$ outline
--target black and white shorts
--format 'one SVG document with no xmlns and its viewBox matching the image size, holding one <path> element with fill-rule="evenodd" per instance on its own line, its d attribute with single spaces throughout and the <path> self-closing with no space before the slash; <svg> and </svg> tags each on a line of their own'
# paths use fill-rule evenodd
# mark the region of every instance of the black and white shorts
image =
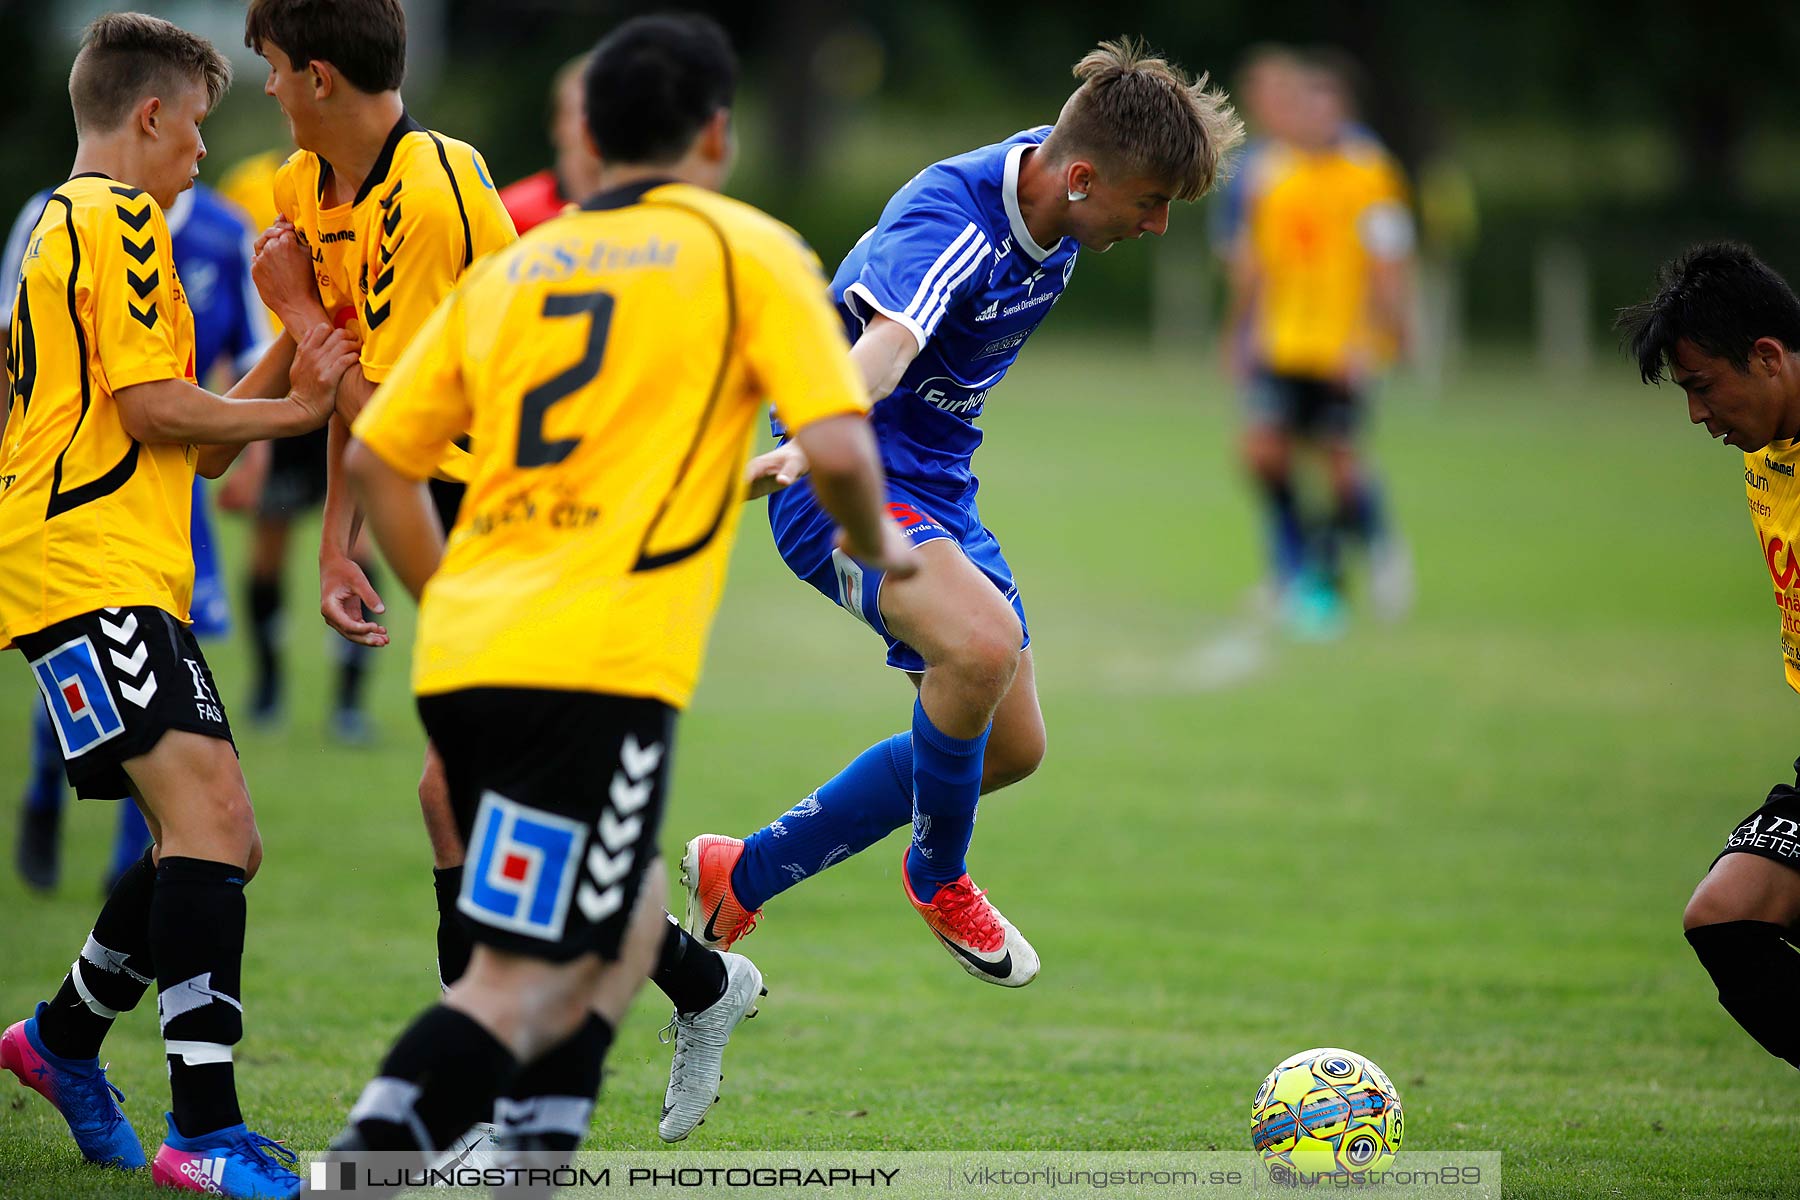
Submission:
<svg viewBox="0 0 1800 1200">
<path fill-rule="evenodd" d="M 530 957 L 563 963 L 589 952 L 616 961 L 648 869 L 657 861 L 676 711 L 658 700 L 593 693 L 516 688 L 476 688 L 419 697 L 421 721 L 443 761 L 453 810 L 467 850 L 458 910 L 475 941 Z"/>
<path fill-rule="evenodd" d="M 1727 840 L 1725 848 L 1714 862 L 1732 853 L 1748 853 L 1778 862 L 1800 872 L 1800 758 L 1795 761 L 1796 784 L 1776 784 L 1768 794 L 1764 804 L 1739 823 Z"/>
<path fill-rule="evenodd" d="M 88 612 L 15 640 L 30 666 L 59 739 L 69 782 L 83 799 L 121 799 L 131 794 L 130 783 L 121 763 L 151 751 L 166 731 L 181 730 L 233 741 L 228 720 L 204 656 L 189 627 L 164 610 L 144 605 Z"/>
</svg>

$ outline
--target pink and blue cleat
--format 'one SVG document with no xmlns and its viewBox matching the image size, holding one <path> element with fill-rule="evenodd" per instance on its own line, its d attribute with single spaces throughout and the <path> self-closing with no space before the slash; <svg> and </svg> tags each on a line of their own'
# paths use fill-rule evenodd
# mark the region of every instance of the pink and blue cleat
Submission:
<svg viewBox="0 0 1800 1200">
<path fill-rule="evenodd" d="M 128 1170 L 143 1168 L 146 1159 L 137 1136 L 118 1103 L 124 1095 L 108 1081 L 98 1058 L 77 1061 L 56 1056 L 45 1047 L 38 1034 L 38 1020 L 47 1005 L 40 1003 L 33 1017 L 11 1025 L 0 1038 L 0 1067 L 13 1073 L 26 1086 L 42 1095 L 63 1117 L 85 1160 L 104 1166 Z"/>
<path fill-rule="evenodd" d="M 288 1200 L 299 1196 L 301 1178 L 287 1167 L 297 1162 L 297 1155 L 279 1143 L 249 1129 L 241 1123 L 194 1138 L 183 1137 L 176 1128 L 172 1114 L 167 1116 L 168 1136 L 156 1154 L 152 1169 L 152 1180 L 159 1186 L 245 1200 Z"/>
</svg>

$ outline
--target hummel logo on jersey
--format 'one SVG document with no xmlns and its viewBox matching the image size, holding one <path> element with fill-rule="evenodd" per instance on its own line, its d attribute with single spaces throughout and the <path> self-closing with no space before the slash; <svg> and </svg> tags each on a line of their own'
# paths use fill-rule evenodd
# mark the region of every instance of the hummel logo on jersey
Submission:
<svg viewBox="0 0 1800 1200">
<path fill-rule="evenodd" d="M 210 1194 L 224 1194 L 223 1184 L 227 1163 L 226 1157 L 222 1155 L 205 1159 L 190 1159 L 181 1163 L 180 1171 L 203 1192 Z"/>
<path fill-rule="evenodd" d="M 997 298 L 986 307 L 976 314 L 975 319 L 977 322 L 992 320 L 998 316 L 999 302 Z"/>
</svg>

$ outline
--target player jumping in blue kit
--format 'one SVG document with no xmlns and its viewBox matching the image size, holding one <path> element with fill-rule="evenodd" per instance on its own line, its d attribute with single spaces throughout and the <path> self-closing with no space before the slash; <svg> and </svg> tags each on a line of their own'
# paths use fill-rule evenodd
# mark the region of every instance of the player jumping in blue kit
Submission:
<svg viewBox="0 0 1800 1200">
<path fill-rule="evenodd" d="M 253 234 L 246 214 L 198 181 L 180 195 L 166 215 L 177 266 L 195 319 L 196 371 L 202 380 L 220 363 L 234 381 L 255 363 L 274 335 L 249 275 Z M 34 698 L 32 769 L 23 798 L 15 865 L 28 886 L 41 890 L 53 889 L 58 881 L 61 818 L 67 796 L 61 748 L 44 704 Z M 190 531 L 196 572 L 191 603 L 192 631 L 200 639 L 223 637 L 229 630 L 229 604 L 214 549 L 202 479 L 195 477 Z M 0 332 L 11 326 L 13 300 L 28 238 L 52 191 L 47 189 L 32 196 L 22 208 L 0 256 Z M 152 839 L 137 805 L 123 802 L 103 891 L 110 894 L 113 882 L 136 862 Z"/>
<path fill-rule="evenodd" d="M 997 540 L 980 519 L 971 459 L 983 436 L 975 421 L 1025 342 L 1061 296 L 1082 249 L 1101 253 L 1120 240 L 1165 232 L 1172 200 L 1192 201 L 1207 191 L 1243 131 L 1224 95 L 1128 40 L 1101 44 L 1074 67 L 1080 84 L 1055 122 L 928 167 L 901 189 L 838 270 L 831 286 L 871 395 L 881 398 L 871 413 L 889 480 L 889 512 L 908 534 L 921 564 L 913 579 L 891 580 L 833 548 L 831 525 L 804 479 L 806 460 L 790 441 L 751 463 L 751 495 L 768 494 L 776 544 L 790 570 L 884 637 L 888 664 L 907 672 L 918 689 L 909 729 L 873 746 L 790 811 L 743 840 L 705 834 L 689 842 L 683 861 L 690 928 L 708 945 L 725 948 L 752 929 L 766 900 L 911 824 L 902 883 L 911 903 L 959 963 L 979 980 L 1022 987 L 1038 973 L 1038 955 L 970 880 L 965 863 L 979 795 L 1023 779 L 1037 768 L 1046 747 L 1023 604 Z"/>
</svg>

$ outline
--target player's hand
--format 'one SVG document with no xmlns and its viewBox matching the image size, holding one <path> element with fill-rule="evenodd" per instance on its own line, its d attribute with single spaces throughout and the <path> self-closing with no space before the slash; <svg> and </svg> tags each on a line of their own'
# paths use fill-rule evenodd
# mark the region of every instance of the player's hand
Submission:
<svg viewBox="0 0 1800 1200">
<path fill-rule="evenodd" d="M 302 329 L 326 318 L 310 253 L 295 230 L 278 223 L 259 238 L 251 266 L 252 278 L 264 303 L 289 330 Z"/>
<path fill-rule="evenodd" d="M 290 396 L 306 409 L 314 428 L 325 423 L 335 409 L 338 382 L 358 360 L 358 347 L 348 334 L 322 323 L 309 326 L 298 339 L 296 356 L 289 372 Z"/>
<path fill-rule="evenodd" d="M 804 452 L 796 442 L 790 441 L 750 460 L 746 474 L 747 489 L 746 500 L 754 500 L 784 489 L 810 471 L 810 464 Z"/>
<path fill-rule="evenodd" d="M 374 647 L 387 646 L 389 639 L 386 627 L 363 618 L 364 606 L 372 613 L 381 615 L 386 609 L 361 567 L 348 556 L 335 555 L 328 559 L 322 557 L 320 569 L 321 613 L 328 625 L 344 638 L 358 644 Z"/>
<path fill-rule="evenodd" d="M 840 528 L 836 538 L 837 548 L 860 562 L 883 572 L 891 578 L 904 579 L 913 576 L 918 570 L 918 560 L 910 541 L 895 522 L 884 516 L 879 523 L 881 531 L 881 544 L 876 547 L 864 547 L 854 544 L 846 531 Z"/>
<path fill-rule="evenodd" d="M 282 233 L 291 233 L 298 236 L 296 227 L 291 221 L 284 217 L 280 217 L 267 229 L 259 234 L 253 246 L 253 256 L 262 252 L 266 243 L 273 237 Z"/>
</svg>

